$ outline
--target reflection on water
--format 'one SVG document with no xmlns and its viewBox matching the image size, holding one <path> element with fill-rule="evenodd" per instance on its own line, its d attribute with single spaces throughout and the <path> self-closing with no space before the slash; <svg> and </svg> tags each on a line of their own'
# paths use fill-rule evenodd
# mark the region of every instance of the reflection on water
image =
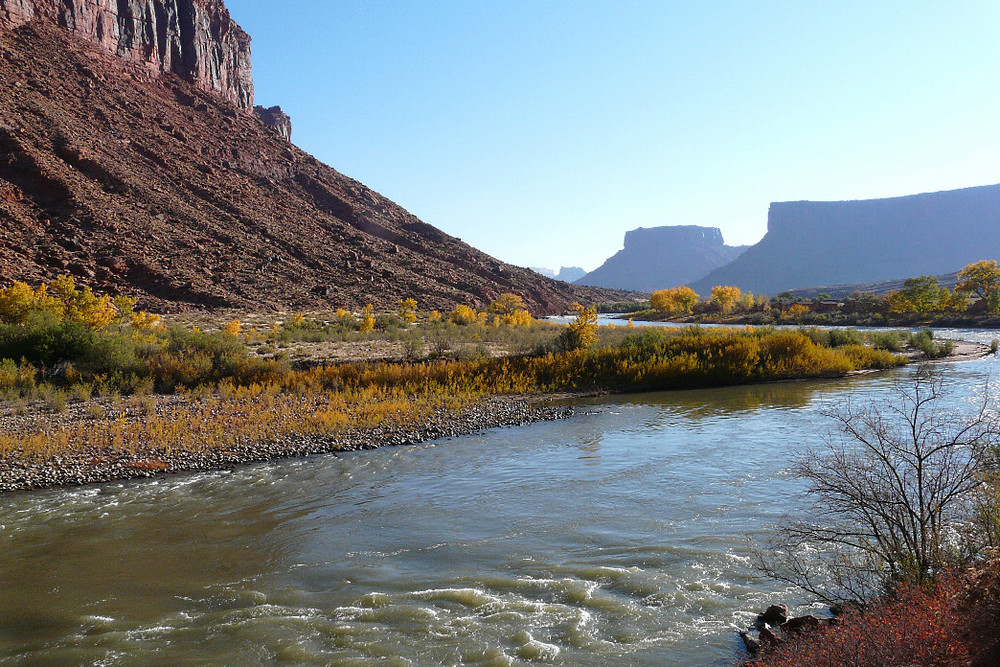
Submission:
<svg viewBox="0 0 1000 667">
<path fill-rule="evenodd" d="M 733 631 L 749 623 L 754 611 L 775 600 L 796 603 L 796 595 L 760 578 L 748 566 L 748 540 L 800 503 L 801 485 L 788 474 L 788 455 L 814 446 L 823 423 L 818 411 L 846 398 L 871 401 L 886 395 L 894 381 L 912 369 L 845 380 L 787 383 L 590 399 L 571 420 L 501 430 L 426 445 L 284 461 L 223 472 L 3 497 L 0 507 L 0 665 L 40 664 L 177 665 L 259 665 L 582 664 L 689 665 L 730 664 L 739 646 Z M 947 366 L 948 381 L 974 392 L 996 365 L 993 359 Z"/>
</svg>

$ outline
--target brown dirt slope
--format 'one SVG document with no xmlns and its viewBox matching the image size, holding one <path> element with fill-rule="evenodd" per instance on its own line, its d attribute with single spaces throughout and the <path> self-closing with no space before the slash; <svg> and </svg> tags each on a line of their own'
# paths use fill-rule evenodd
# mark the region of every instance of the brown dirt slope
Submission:
<svg viewBox="0 0 1000 667">
<path fill-rule="evenodd" d="M 116 59 L 56 27 L 36 21 L 0 34 L 0 279 L 37 280 L 68 271 L 96 287 L 140 296 L 142 306 L 163 311 L 226 307 L 268 309 L 374 305 L 391 309 L 400 298 L 414 296 L 422 308 L 449 308 L 458 303 L 482 305 L 504 291 L 520 294 L 539 312 L 553 312 L 573 301 L 621 300 L 623 293 L 571 286 L 501 262 L 432 227 L 360 183 L 341 174 L 278 137 L 253 117 L 172 74 L 157 76 L 146 69 Z"/>
</svg>

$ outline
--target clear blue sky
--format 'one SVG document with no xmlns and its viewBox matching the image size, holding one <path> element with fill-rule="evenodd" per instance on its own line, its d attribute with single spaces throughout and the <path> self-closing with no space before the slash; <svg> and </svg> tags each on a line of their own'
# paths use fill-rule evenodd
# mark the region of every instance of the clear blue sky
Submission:
<svg viewBox="0 0 1000 667">
<path fill-rule="evenodd" d="M 591 270 L 619 249 L 626 230 L 642 226 L 696 224 L 720 227 L 729 244 L 754 243 L 764 234 L 769 201 L 855 199 L 908 194 L 1000 182 L 1000 2 L 800 2 L 495 1 L 225 0 L 234 18 L 252 35 L 257 103 L 282 106 L 292 117 L 295 143 L 340 171 L 381 192 L 426 221 L 506 261 L 525 266 L 579 265 Z"/>
</svg>

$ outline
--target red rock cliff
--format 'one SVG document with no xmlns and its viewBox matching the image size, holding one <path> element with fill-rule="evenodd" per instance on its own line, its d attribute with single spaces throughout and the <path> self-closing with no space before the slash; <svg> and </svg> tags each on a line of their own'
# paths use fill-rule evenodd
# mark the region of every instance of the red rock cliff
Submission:
<svg viewBox="0 0 1000 667">
<path fill-rule="evenodd" d="M 252 110 L 254 97 L 250 53 L 250 37 L 233 21 L 221 0 L 0 0 L 0 31 L 37 19 L 57 24 L 103 47 L 124 60 L 141 64 L 157 72 L 172 72 L 185 78 L 201 89 L 214 92 L 247 112 Z"/>
</svg>

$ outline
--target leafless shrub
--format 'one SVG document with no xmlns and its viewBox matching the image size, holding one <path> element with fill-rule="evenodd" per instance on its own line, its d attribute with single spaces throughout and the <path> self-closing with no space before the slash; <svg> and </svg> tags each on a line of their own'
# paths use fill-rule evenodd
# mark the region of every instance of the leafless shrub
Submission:
<svg viewBox="0 0 1000 667">
<path fill-rule="evenodd" d="M 971 413 L 955 414 L 944 409 L 945 388 L 940 376 L 923 367 L 909 382 L 896 385 L 894 401 L 861 405 L 853 401 L 826 414 L 837 427 L 820 451 L 802 456 L 796 461 L 795 472 L 809 482 L 808 492 L 815 502 L 803 516 L 784 519 L 770 542 L 758 550 L 758 565 L 768 576 L 798 586 L 823 601 L 868 600 L 904 582 L 920 586 L 929 584 L 944 570 L 976 556 L 988 541 L 974 529 L 976 508 L 982 501 L 1000 434 L 995 408 L 986 390 Z"/>
</svg>

